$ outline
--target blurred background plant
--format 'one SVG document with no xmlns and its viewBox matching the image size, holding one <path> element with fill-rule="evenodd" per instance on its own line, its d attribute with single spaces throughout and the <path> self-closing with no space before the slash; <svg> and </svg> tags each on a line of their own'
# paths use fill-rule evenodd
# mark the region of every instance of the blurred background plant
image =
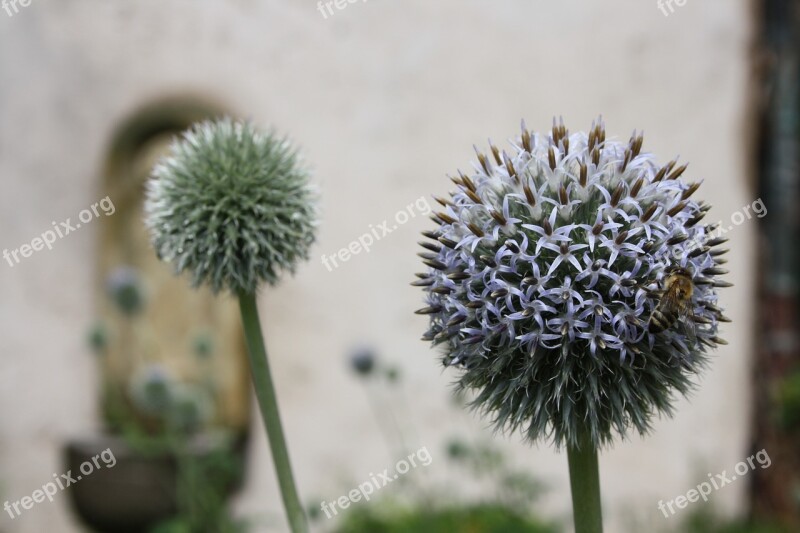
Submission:
<svg viewBox="0 0 800 533">
<path fill-rule="evenodd" d="M 193 369 L 191 379 L 179 377 L 169 364 L 175 361 L 154 353 L 150 346 L 157 341 L 146 322 L 138 320 L 146 305 L 146 298 L 139 273 L 133 267 L 123 266 L 113 271 L 107 282 L 107 296 L 119 314 L 116 318 L 122 322 L 115 330 L 104 320 L 98 320 L 88 331 L 88 342 L 91 349 L 101 360 L 107 357 L 110 343 L 117 341 L 115 335 L 124 336 L 130 368 L 121 378 L 104 373 L 102 408 L 108 429 L 112 432 L 128 433 L 134 430 L 143 434 L 156 435 L 170 431 L 182 424 L 185 432 L 194 433 L 215 429 L 219 426 L 217 408 L 218 388 L 213 369 L 209 363 L 214 354 L 214 339 L 210 332 L 199 333 L 184 341 L 191 347 L 192 361 L 182 362 Z"/>
<path fill-rule="evenodd" d="M 518 509 L 529 509 L 545 491 L 543 484 L 510 464 L 503 450 L 488 438 L 466 438 L 454 437 L 444 444 L 439 455 L 447 458 L 451 478 L 443 481 L 429 481 L 423 467 L 398 478 L 398 484 L 381 496 L 376 502 L 349 508 L 334 531 L 342 533 L 468 532 L 473 533 L 544 533 L 557 531 L 556 526 Z M 401 458 L 408 455 L 407 443 L 415 440 L 407 435 L 414 432 L 404 411 L 403 378 L 396 366 L 387 363 L 370 347 L 363 346 L 354 350 L 349 357 L 349 366 L 352 373 L 365 388 L 372 412 L 384 436 L 390 456 Z M 465 484 L 481 485 L 481 496 L 475 500 L 457 489 Z M 325 520 L 314 500 L 309 506 L 309 516 L 318 521 Z M 455 394 L 454 404 L 464 404 L 463 395 Z"/>
<path fill-rule="evenodd" d="M 146 528 L 154 533 L 200 533 L 204 532 L 237 533 L 247 531 L 247 523 L 233 518 L 227 509 L 227 499 L 242 482 L 244 460 L 241 437 L 218 423 L 217 410 L 218 388 L 210 361 L 215 355 L 215 344 L 212 332 L 202 332 L 185 340 L 191 347 L 196 377 L 192 380 L 180 377 L 165 361 L 153 356 L 146 346 L 153 341 L 152 332 L 138 319 L 146 307 L 147 301 L 139 273 L 133 268 L 125 266 L 112 271 L 107 283 L 107 296 L 122 320 L 130 322 L 117 330 L 129 329 L 135 333 L 127 337 L 126 347 L 132 364 L 128 382 L 108 378 L 104 384 L 103 411 L 109 431 L 119 436 L 137 459 L 166 464 L 174 476 L 174 506 L 169 516 Z M 106 357 L 114 333 L 104 321 L 98 321 L 89 329 L 88 342 L 93 352 L 100 358 Z"/>
<path fill-rule="evenodd" d="M 131 424 L 123 428 L 124 437 L 133 450 L 146 457 L 159 457 L 168 456 L 174 458 L 176 473 L 177 512 L 174 516 L 155 526 L 151 531 L 161 533 L 206 532 L 235 533 L 247 531 L 246 523 L 233 518 L 228 511 L 226 504 L 230 492 L 242 479 L 243 460 L 235 454 L 235 443 L 229 433 L 221 431 L 210 432 L 206 429 L 213 414 L 213 402 L 208 390 L 202 385 L 183 383 L 177 380 L 158 364 L 143 368 L 143 373 L 132 385 L 131 396 L 135 407 L 158 422 L 161 430 L 154 434 L 133 419 Z"/>
<path fill-rule="evenodd" d="M 384 439 L 387 449 L 391 457 L 403 457 L 410 453 L 407 446 L 407 433 L 411 433 L 408 417 L 404 417 L 405 427 L 401 427 L 398 417 L 398 411 L 405 405 L 402 400 L 401 374 L 398 368 L 382 361 L 371 347 L 362 346 L 353 350 L 349 361 L 350 369 L 363 386 L 367 396 L 367 402 Z"/>
<path fill-rule="evenodd" d="M 465 436 L 453 436 L 443 443 L 439 455 L 447 460 L 447 479 L 430 481 L 422 468 L 398 479 L 404 481 L 368 503 L 350 506 L 331 530 L 337 533 L 445 533 L 458 532 L 481 533 L 555 533 L 569 530 L 563 524 L 546 520 L 537 515 L 536 509 L 549 488 L 545 483 L 529 473 L 527 469 L 510 461 L 499 440 L 482 433 Z M 373 415 L 385 438 L 387 450 L 391 457 L 402 457 L 398 442 L 415 442 L 407 437 L 407 421 L 403 415 L 403 380 L 397 368 L 383 360 L 372 347 L 361 346 L 350 353 L 348 364 L 350 372 L 364 387 Z M 631 530 L 678 531 L 689 533 L 791 533 L 793 529 L 776 521 L 749 517 L 733 520 L 715 511 L 713 504 L 669 522 L 658 522 L 648 526 L 636 525 Z M 797 424 L 800 377 L 780 392 L 785 420 Z M 452 396 L 453 415 L 462 413 L 469 400 L 463 391 L 455 391 Z M 326 519 L 316 499 L 309 502 L 309 517 L 322 527 Z M 468 487 L 480 487 L 479 495 L 469 494 Z M 349 482 L 341 484 L 343 490 L 352 486 Z"/>
<path fill-rule="evenodd" d="M 679 527 L 678 531 L 684 531 L 687 533 L 790 533 L 792 530 L 773 521 L 742 519 L 736 520 L 732 520 L 724 518 L 719 514 L 707 508 L 705 508 L 700 511 L 692 514 L 685 519 Z"/>
</svg>

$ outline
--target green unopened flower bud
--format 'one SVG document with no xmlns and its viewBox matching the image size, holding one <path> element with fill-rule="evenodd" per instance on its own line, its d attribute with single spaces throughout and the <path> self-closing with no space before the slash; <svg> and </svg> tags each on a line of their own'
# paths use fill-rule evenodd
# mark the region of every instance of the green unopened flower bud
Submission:
<svg viewBox="0 0 800 533">
<path fill-rule="evenodd" d="M 197 124 L 172 146 L 171 153 L 157 165 L 147 187 L 145 222 L 151 233 L 153 244 L 159 257 L 173 264 L 177 272 L 189 271 L 195 286 L 206 284 L 215 292 L 225 289 L 235 292 L 253 293 L 261 281 L 275 285 L 283 271 L 293 273 L 299 261 L 308 258 L 309 247 L 313 243 L 316 224 L 313 196 L 309 184 L 309 175 L 291 144 L 272 133 L 261 133 L 250 124 L 225 119 Z"/>
</svg>

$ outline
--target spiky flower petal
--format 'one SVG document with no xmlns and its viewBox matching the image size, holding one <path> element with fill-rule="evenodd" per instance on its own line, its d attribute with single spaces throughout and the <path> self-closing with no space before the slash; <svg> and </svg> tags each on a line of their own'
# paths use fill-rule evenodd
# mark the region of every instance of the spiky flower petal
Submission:
<svg viewBox="0 0 800 533">
<path fill-rule="evenodd" d="M 686 168 L 675 161 L 659 166 L 652 155 L 642 151 L 643 137 L 635 133 L 627 144 L 607 139 L 602 121 L 594 124 L 588 133 L 569 134 L 562 122 L 555 123 L 549 135 L 533 134 L 524 127 L 509 153 L 492 146 L 490 156 L 479 152 L 473 171 L 450 179 L 458 186 L 449 199 L 437 199 L 444 209 L 432 217 L 438 228 L 423 234 L 434 242 L 424 242 L 426 271 L 413 283 L 426 291 L 426 306 L 417 312 L 430 316 L 430 327 L 423 338 L 444 349 L 443 364 L 461 368 L 457 387 L 475 392 L 474 406 L 492 416 L 497 428 L 521 431 L 529 440 L 551 439 L 556 446 L 575 445 L 579 429 L 587 428 L 596 447 L 609 444 L 616 434 L 625 435 L 632 428 L 645 435 L 655 413 L 671 413 L 674 392 L 686 395 L 692 387 L 691 379 L 707 362 L 706 350 L 722 342 L 717 335 L 718 323 L 726 320 L 717 306 L 716 288 L 723 286 L 717 248 L 725 239 L 709 239 L 714 228 L 699 223 L 709 207 L 690 198 L 698 187 L 680 179 Z M 691 298 L 676 298 L 673 281 L 678 274 L 691 279 Z M 668 315 L 660 321 L 651 318 L 656 308 Z"/>
<path fill-rule="evenodd" d="M 194 285 L 207 284 L 216 292 L 222 290 L 253 292 L 261 281 L 275 285 L 283 271 L 294 272 L 297 262 L 308 258 L 309 247 L 313 243 L 316 224 L 313 196 L 309 186 L 309 175 L 301 164 L 297 153 L 288 141 L 271 133 L 260 133 L 251 124 L 222 120 L 197 124 L 173 145 L 170 154 L 157 165 L 147 187 L 146 224 L 151 231 L 154 248 L 162 259 L 172 262 L 178 272 L 190 271 Z"/>
</svg>

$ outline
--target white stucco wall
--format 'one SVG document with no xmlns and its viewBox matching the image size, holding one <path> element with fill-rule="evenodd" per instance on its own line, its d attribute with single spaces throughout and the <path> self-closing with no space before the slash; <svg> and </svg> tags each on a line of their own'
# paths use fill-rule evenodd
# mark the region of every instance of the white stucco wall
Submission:
<svg viewBox="0 0 800 533">
<path fill-rule="evenodd" d="M 449 189 L 445 174 L 465 165 L 488 136 L 499 142 L 516 134 L 520 118 L 536 129 L 548 128 L 553 115 L 563 115 L 570 130 L 584 129 L 601 112 L 611 134 L 626 138 L 634 128 L 645 130 L 645 147 L 666 159 L 678 155 L 691 162 L 690 175 L 706 182 L 698 194 L 715 204 L 711 219 L 725 219 L 755 199 L 748 177 L 748 55 L 753 28 L 747 1 L 691 0 L 666 18 L 653 0 L 526 2 L 519 0 L 375 1 L 352 4 L 325 20 L 312 1 L 160 1 L 35 0 L 12 17 L 0 12 L 0 248 L 14 248 L 98 200 L 99 167 L 110 134 L 119 120 L 141 104 L 165 93 L 189 90 L 216 98 L 260 123 L 273 123 L 299 141 L 316 170 L 324 217 L 314 259 L 281 287 L 262 294 L 263 315 L 296 473 L 304 497 L 333 499 L 372 472 L 398 460 L 386 452 L 362 390 L 347 371 L 342 358 L 352 344 L 370 342 L 401 367 L 406 379 L 405 397 L 417 431 L 409 447 L 427 446 L 433 455 L 432 473 L 446 465 L 441 446 L 447 436 L 479 430 L 485 423 L 453 411 L 448 400 L 450 373 L 441 372 L 434 353 L 419 339 L 426 321 L 413 315 L 422 295 L 407 285 L 419 265 L 414 242 L 430 221 L 420 215 L 331 273 L 318 256 L 333 253 L 418 198 Z M 97 221 L 13 268 L 0 262 L 0 499 L 19 499 L 61 471 L 57 450 L 67 437 L 96 429 L 96 370 L 84 344 L 84 331 L 92 319 L 91 296 Z M 673 498 L 746 457 L 748 426 L 748 358 L 752 344 L 754 224 L 745 224 L 731 231 L 730 268 L 736 287 L 724 292 L 723 302 L 735 324 L 724 331 L 730 345 L 720 350 L 691 405 L 681 401 L 675 419 L 658 422 L 652 437 L 619 444 L 600 459 L 608 531 L 632 531 L 631 518 L 661 528 L 669 525 L 656 508 L 657 500 Z M 570 515 L 566 459 L 545 447 L 530 449 L 511 436 L 503 441 L 516 460 L 552 486 L 540 510 L 557 519 Z M 242 513 L 281 512 L 266 445 L 258 427 L 247 490 L 236 504 Z M 61 494 L 55 503 L 41 504 L 14 521 L 0 513 L 0 530 L 10 533 L 79 531 Z M 713 502 L 729 512 L 743 509 L 746 484 L 742 480 L 713 495 Z"/>
</svg>

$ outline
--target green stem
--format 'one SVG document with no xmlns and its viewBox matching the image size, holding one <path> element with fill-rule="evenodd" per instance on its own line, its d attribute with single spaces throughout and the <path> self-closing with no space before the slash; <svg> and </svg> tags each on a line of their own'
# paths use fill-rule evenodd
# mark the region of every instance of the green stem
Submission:
<svg viewBox="0 0 800 533">
<path fill-rule="evenodd" d="M 577 444 L 573 446 L 568 446 L 567 449 L 572 497 L 575 533 L 602 533 L 602 520 L 598 462 L 597 451 L 585 430 L 579 434 Z"/>
<path fill-rule="evenodd" d="M 402 457 L 407 454 L 406 450 L 405 441 L 397 423 L 389 406 L 382 402 L 371 383 L 365 383 L 365 388 L 369 397 L 369 402 L 373 415 L 386 442 L 389 453 Z M 381 408 L 388 413 L 386 417 L 382 416 Z"/>
<path fill-rule="evenodd" d="M 274 386 L 272 380 L 260 325 L 255 293 L 240 292 L 238 296 L 250 360 L 252 377 L 262 417 L 267 433 L 287 517 L 293 533 L 306 533 L 308 529 L 305 513 L 298 497 L 279 414 Z"/>
</svg>

